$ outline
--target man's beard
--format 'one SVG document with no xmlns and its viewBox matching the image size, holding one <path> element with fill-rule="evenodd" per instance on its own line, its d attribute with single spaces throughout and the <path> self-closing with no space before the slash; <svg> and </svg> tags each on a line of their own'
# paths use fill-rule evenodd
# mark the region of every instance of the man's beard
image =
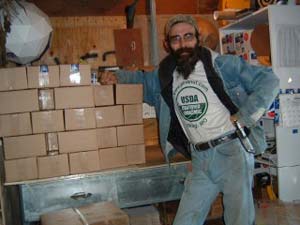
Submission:
<svg viewBox="0 0 300 225">
<path fill-rule="evenodd" d="M 172 54 L 175 56 L 177 64 L 177 68 L 176 69 L 180 75 L 181 74 L 184 78 L 184 79 L 188 79 L 191 73 L 194 71 L 196 63 L 198 62 L 199 58 L 197 52 L 197 46 L 196 46 L 193 48 L 186 47 L 175 50 L 177 51 L 172 51 Z"/>
</svg>

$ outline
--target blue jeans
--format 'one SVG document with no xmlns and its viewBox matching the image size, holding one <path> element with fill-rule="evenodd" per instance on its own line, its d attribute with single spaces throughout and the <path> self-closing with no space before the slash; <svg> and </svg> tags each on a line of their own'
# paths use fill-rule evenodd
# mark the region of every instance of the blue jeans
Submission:
<svg viewBox="0 0 300 225">
<path fill-rule="evenodd" d="M 203 225 L 212 204 L 219 192 L 223 193 L 224 219 L 226 225 L 253 225 L 255 220 L 255 213 L 252 192 L 252 186 L 254 166 L 254 156 L 244 150 L 238 138 L 217 146 L 206 151 L 200 152 L 192 149 L 192 171 L 185 180 L 185 187 L 173 225 Z"/>
</svg>

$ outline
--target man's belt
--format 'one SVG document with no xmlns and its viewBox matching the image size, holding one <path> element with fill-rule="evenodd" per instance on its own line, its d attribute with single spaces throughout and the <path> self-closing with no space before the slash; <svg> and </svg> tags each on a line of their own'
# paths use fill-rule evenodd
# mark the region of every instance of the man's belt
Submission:
<svg viewBox="0 0 300 225">
<path fill-rule="evenodd" d="M 195 150 L 200 151 L 204 151 L 210 148 L 212 148 L 220 144 L 222 144 L 234 139 L 238 137 L 236 133 L 236 132 L 229 134 L 213 140 L 203 143 L 198 143 L 194 145 Z"/>
</svg>

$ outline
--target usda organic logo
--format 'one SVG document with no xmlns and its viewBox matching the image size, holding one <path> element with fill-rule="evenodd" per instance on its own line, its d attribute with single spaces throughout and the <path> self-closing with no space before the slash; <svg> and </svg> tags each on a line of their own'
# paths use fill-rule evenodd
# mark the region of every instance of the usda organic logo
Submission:
<svg viewBox="0 0 300 225">
<path fill-rule="evenodd" d="M 203 117 L 207 111 L 208 105 L 207 99 L 204 93 L 199 89 L 195 87 L 185 87 L 179 91 L 176 97 L 176 101 L 178 105 L 181 116 L 186 120 L 190 122 L 194 122 L 197 121 Z"/>
</svg>

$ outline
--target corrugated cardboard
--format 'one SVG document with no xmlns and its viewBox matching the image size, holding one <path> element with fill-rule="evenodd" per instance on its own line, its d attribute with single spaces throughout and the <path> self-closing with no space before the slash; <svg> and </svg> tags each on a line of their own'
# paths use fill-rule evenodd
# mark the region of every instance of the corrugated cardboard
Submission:
<svg viewBox="0 0 300 225">
<path fill-rule="evenodd" d="M 62 132 L 58 133 L 59 144 L 60 152 L 63 153 L 75 152 L 86 151 L 94 150 L 98 148 L 98 145 L 96 132 L 95 128 L 91 130 L 82 130 L 76 131 Z"/>
<path fill-rule="evenodd" d="M 55 88 L 55 105 L 56 109 L 78 108 L 93 107 L 94 107 L 94 103 L 93 90 L 92 86 L 85 86 L 81 87 L 75 87 L 59 88 Z"/>
<path fill-rule="evenodd" d="M 95 85 L 94 87 L 94 91 L 95 105 L 98 106 L 114 105 L 114 98 L 113 85 Z"/>
<path fill-rule="evenodd" d="M 77 153 L 73 153 L 69 154 L 70 168 L 71 175 L 72 174 L 76 174 L 90 172 L 96 171 L 100 170 L 100 163 L 99 154 L 98 150 L 94 151 L 82 152 Z"/>
<path fill-rule="evenodd" d="M 0 71 L 0 91 L 18 90 L 27 88 L 27 84 L 26 69 L 25 67 L 17 67 L 15 68 L 1 68 Z"/>
<path fill-rule="evenodd" d="M 127 155 L 128 165 L 141 164 L 142 164 L 146 162 L 145 149 L 145 145 L 143 144 L 139 144 L 141 145 L 130 145 L 126 146 L 126 153 Z"/>
<path fill-rule="evenodd" d="M 38 157 L 38 173 L 39 178 L 45 178 L 54 177 L 58 176 L 69 175 L 69 168 L 68 155 L 66 154 L 62 154 L 60 155 L 50 156 Z"/>
<path fill-rule="evenodd" d="M 6 160 L 4 161 L 5 171 L 5 178 L 6 182 L 12 182 L 29 180 L 33 179 L 37 179 L 38 177 L 37 161 L 36 158 L 26 158 L 22 159 L 10 160 Z"/>
<path fill-rule="evenodd" d="M 39 134 L 37 135 L 32 135 L 13 137 L 8 137 L 3 139 L 4 141 L 4 145 L 5 159 L 13 159 L 30 157 L 37 156 L 46 155 L 46 148 L 45 135 L 43 134 Z"/>
<path fill-rule="evenodd" d="M 53 111 L 46 111 L 36 112 L 32 112 L 32 119 L 33 133 L 44 133 L 53 132 L 64 131 L 64 129 L 63 110 L 57 110 Z"/>
<path fill-rule="evenodd" d="M 51 110 L 55 109 L 54 93 L 54 89 L 40 89 L 38 93 L 39 102 L 39 106 L 40 110 Z"/>
<path fill-rule="evenodd" d="M 143 144 L 144 142 L 144 134 L 143 125 L 129 125 L 131 126 L 127 126 L 117 127 L 117 132 L 118 146 L 130 145 L 139 144 Z"/>
<path fill-rule="evenodd" d="M 129 219 L 127 214 L 119 208 L 112 202 L 100 202 L 98 203 L 91 204 L 77 208 L 71 208 L 49 213 L 41 216 L 41 225 L 82 225 L 86 224 L 91 225 L 129 225 Z"/>
<path fill-rule="evenodd" d="M 32 134 L 32 128 L 31 124 L 30 113 L 20 113 L 22 114 L 17 114 L 1 115 L 0 118 L 0 137 L 7 136 L 16 136 L 21 135 Z"/>
<path fill-rule="evenodd" d="M 73 65 L 60 65 L 60 86 L 71 86 L 86 85 L 90 85 L 91 83 L 91 70 L 90 65 L 86 64 L 88 65 L 79 64 L 81 65 L 71 64 Z M 79 66 L 79 71 L 74 71 L 73 68 L 77 68 L 75 67 Z"/>
<path fill-rule="evenodd" d="M 117 145 L 117 136 L 116 127 L 108 127 L 110 128 L 105 128 L 97 129 L 97 136 L 98 144 L 98 148 L 103 148 L 116 147 Z"/>
<path fill-rule="evenodd" d="M 47 150 L 48 154 L 53 154 L 54 151 L 58 151 L 59 150 L 58 139 L 58 134 L 56 133 L 47 133 L 46 136 Z"/>
<path fill-rule="evenodd" d="M 74 130 L 87 129 L 96 128 L 96 121 L 95 112 L 95 108 L 82 108 L 80 109 L 66 109 L 65 112 L 65 120 L 66 130 Z"/>
<path fill-rule="evenodd" d="M 126 150 L 126 147 L 117 147 L 115 148 L 111 148 L 101 149 L 99 150 L 100 160 L 101 169 L 105 169 L 121 167 L 128 166 Z"/>
<path fill-rule="evenodd" d="M 117 84 L 116 87 L 116 104 L 138 104 L 143 102 L 143 88 L 142 84 Z"/>
<path fill-rule="evenodd" d="M 0 106 L 1 104 L 0 110 L 0 114 L 16 113 L 21 112 L 39 111 L 38 98 L 38 94 L 37 89 L 32 89 L 34 90 L 22 90 L 18 91 L 0 92 Z"/>
<path fill-rule="evenodd" d="M 59 87 L 59 67 L 55 65 L 51 66 L 46 65 L 42 65 L 40 66 L 33 66 L 27 67 L 27 71 L 28 85 L 29 88 L 36 88 L 55 87 Z"/>
<path fill-rule="evenodd" d="M 112 126 L 123 125 L 124 123 L 123 108 L 124 107 L 120 105 L 118 106 L 99 107 L 98 106 L 95 110 L 96 116 L 96 126 L 99 127 L 108 127 Z"/>
<path fill-rule="evenodd" d="M 143 105 L 141 104 L 134 104 L 132 105 L 124 105 L 124 119 L 125 125 L 136 124 L 142 124 L 143 122 Z"/>
</svg>

